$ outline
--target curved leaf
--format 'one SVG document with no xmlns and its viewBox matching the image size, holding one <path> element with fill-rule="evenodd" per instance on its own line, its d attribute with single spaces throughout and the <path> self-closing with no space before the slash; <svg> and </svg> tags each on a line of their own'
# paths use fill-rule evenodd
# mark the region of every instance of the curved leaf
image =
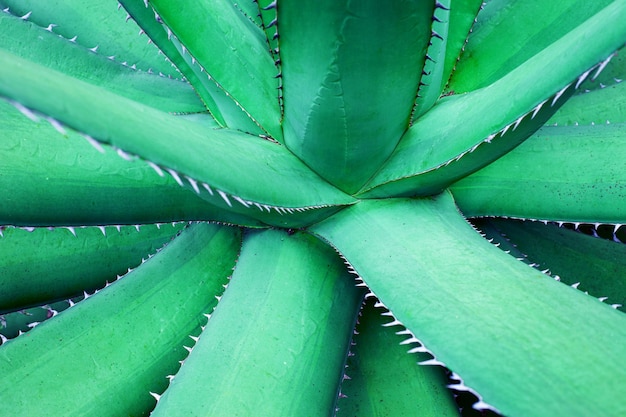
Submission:
<svg viewBox="0 0 626 417">
<path fill-rule="evenodd" d="M 278 72 L 269 49 L 264 31 L 246 16 L 229 0 L 205 0 L 182 4 L 158 0 L 151 0 L 149 4 L 154 7 L 160 18 L 171 30 L 177 41 L 181 43 L 181 52 L 190 54 L 206 73 L 245 113 L 264 132 L 279 141 L 283 138 L 280 124 L 281 116 L 278 98 Z"/>
<path fill-rule="evenodd" d="M 55 413 L 66 416 L 90 415 L 111 416 L 148 414 L 155 401 L 148 393 L 163 390 L 167 385 L 166 375 L 175 373 L 186 353 L 182 343 L 189 341 L 189 335 L 198 333 L 206 312 L 216 304 L 215 295 L 219 295 L 234 265 L 240 242 L 237 229 L 204 224 L 197 224 L 185 231 L 168 246 L 134 271 L 85 300 L 36 327 L 25 335 L 3 344 L 0 348 L 0 395 L 4 409 L 21 416 Z"/>
<path fill-rule="evenodd" d="M 44 1 L 34 0 L 0 0 L 0 6 L 3 10 L 8 8 L 8 13 L 21 17 L 36 24 L 65 39 L 76 43 L 93 52 L 105 57 L 111 57 L 115 61 L 143 71 L 153 71 L 156 75 L 160 73 L 169 78 L 179 78 L 181 73 L 159 54 L 159 50 L 144 37 L 139 36 L 143 33 L 141 28 L 128 19 L 123 10 L 119 11 L 119 4 L 117 0 L 101 0 L 97 2 L 87 2 L 80 0 L 48 0 Z M 10 34 L 3 30 L 3 35 Z"/>
<path fill-rule="evenodd" d="M 311 236 L 299 233 L 290 236 L 284 231 L 269 230 L 260 233 L 252 232 L 247 234 L 231 281 L 192 352 L 158 403 L 153 416 L 179 416 L 200 415 L 223 416 L 250 415 L 281 416 L 328 415 L 332 413 L 352 330 L 362 295 L 334 251 Z"/>
<path fill-rule="evenodd" d="M 599 0 L 592 3 L 582 0 L 562 0 L 558 2 L 547 2 L 540 0 L 492 0 L 486 2 L 477 17 L 470 36 L 449 83 L 449 89 L 458 94 L 482 88 L 503 77 L 532 57 L 538 54 L 578 27 L 587 25 L 586 21 L 610 4 L 617 5 L 622 1 Z M 597 45 L 593 36 L 584 40 L 580 45 L 591 44 Z M 569 49 L 568 54 L 574 59 L 579 53 Z M 607 27 L 615 28 L 608 23 L 603 27 L 608 33 Z M 552 66 L 550 70 L 562 67 Z"/>
<path fill-rule="evenodd" d="M 459 206 L 465 215 L 471 217 L 487 215 L 560 221 L 600 223 L 626 223 L 626 207 L 623 203 L 626 196 L 626 149 L 623 145 L 626 137 L 626 123 L 604 125 L 544 127 L 513 151 L 488 166 L 453 185 L 451 189 Z"/>
<path fill-rule="evenodd" d="M 117 151 L 106 145 L 91 146 L 88 141 L 72 130 L 61 126 L 52 119 L 49 124 L 37 118 L 34 114 L 23 108 L 24 115 L 8 103 L 1 101 L 0 106 L 3 122 L 0 126 L 0 160 L 0 187 L 7 195 L 0 204 L 0 224 L 35 226 L 71 226 L 168 222 L 183 220 L 210 220 L 243 224 L 254 227 L 263 224 L 247 216 L 229 212 L 201 198 L 192 190 L 181 187 L 171 175 L 166 175 L 157 167 Z"/>
<path fill-rule="evenodd" d="M 53 71 L 45 71 L 37 65 L 1 51 L 0 58 L 7 63 L 0 68 L 0 94 L 54 118 L 81 132 L 171 170 L 182 183 L 177 171 L 188 176 L 191 187 L 212 203 L 222 202 L 229 208 L 233 206 L 230 198 L 242 203 L 239 209 L 255 215 L 262 215 L 264 221 L 283 223 L 283 212 L 288 214 L 314 208 L 339 206 L 353 203 L 354 199 L 325 182 L 282 146 L 250 135 L 226 129 L 209 129 L 203 124 L 190 119 L 170 115 L 126 99 L 94 86 Z M 277 212 L 265 214 L 261 211 L 263 206 L 278 207 Z M 306 220 L 308 215 L 316 216 L 315 210 L 309 210 L 299 215 Z M 254 203 L 259 204 L 259 210 L 254 208 Z M 21 85 L 29 85 L 26 90 Z"/>
<path fill-rule="evenodd" d="M 354 192 L 367 180 L 392 152 L 408 125 L 431 32 L 432 2 L 397 1 L 383 2 L 372 0 L 358 2 L 328 0 L 316 2 L 282 1 L 277 6 L 283 83 L 285 143 L 290 149 L 324 178 L 347 192 Z"/>
<path fill-rule="evenodd" d="M 139 70 L 97 53 L 75 42 L 72 42 L 30 22 L 6 13 L 0 13 L 0 28 L 3 33 L 2 49 L 44 66 L 99 86 L 120 95 L 167 112 L 194 112 L 205 111 L 204 107 L 197 97 L 194 91 L 187 83 Z"/>
<path fill-rule="evenodd" d="M 3 228 L 0 240 L 0 313 L 69 298 L 104 287 L 106 283 L 114 281 L 117 276 L 125 274 L 129 268 L 135 268 L 164 245 L 179 231 L 183 228 L 184 224 L 156 225 L 114 227 L 60 228 L 49 230 L 45 228 L 26 229 L 14 228 Z"/>
<path fill-rule="evenodd" d="M 538 128 L 557 102 L 561 104 L 567 95 L 580 86 L 592 68 L 602 66 L 599 62 L 605 60 L 626 41 L 626 26 L 618 23 L 626 19 L 626 3 L 615 2 L 490 85 L 468 93 L 444 98 L 410 128 L 388 161 L 360 192 L 362 197 L 384 197 L 394 195 L 425 195 L 438 192 L 454 181 L 494 160 L 517 145 Z M 505 131 L 511 140 L 497 147 L 483 145 Z M 580 47 L 589 39 L 594 39 L 594 48 Z M 472 156 L 475 149 L 481 149 L 481 145 L 486 155 Z M 516 129 L 521 123 L 525 123 L 524 131 L 516 133 Z M 606 30 L 607 25 L 614 26 L 620 30 Z M 539 115 L 542 120 L 534 118 Z"/>
<path fill-rule="evenodd" d="M 446 386 L 448 380 L 442 368 L 418 366 L 417 361 L 428 359 L 429 355 L 425 353 L 408 354 L 412 348 L 407 342 L 411 338 L 400 336 L 400 332 L 394 333 L 395 328 L 385 326 L 391 321 L 382 314 L 385 309 L 375 308 L 373 296 L 363 306 L 353 338 L 352 355 L 348 358 L 345 378 L 341 388 L 342 394 L 338 402 L 337 417 L 412 416 L 459 416 L 459 411 L 450 391 Z"/>
<path fill-rule="evenodd" d="M 626 282 L 623 278 L 623 272 L 626 268 L 626 245 L 621 243 L 590 236 L 580 232 L 560 227 L 555 224 L 544 224 L 540 222 L 523 221 L 508 219 L 488 219 L 491 224 L 534 263 L 542 270 L 548 269 L 553 276 L 558 276 L 561 282 L 571 285 L 575 285 L 580 291 L 588 291 L 590 295 L 598 297 L 607 297 L 606 302 L 616 307 L 626 306 Z"/>
<path fill-rule="evenodd" d="M 465 384 L 479 392 L 483 400 L 508 416 L 537 416 L 554 415 L 585 416 L 592 414 L 619 416 L 626 412 L 626 406 L 621 399 L 624 384 L 616 383 L 626 376 L 626 371 L 616 365 L 626 353 L 626 316 L 594 298 L 555 281 L 504 253 L 483 239 L 458 212 L 450 195 L 446 193 L 435 198 L 370 200 L 361 202 L 314 226 L 311 230 L 327 240 L 342 253 L 376 296 L 435 356 L 435 363 L 443 363 L 463 378 Z"/>
</svg>

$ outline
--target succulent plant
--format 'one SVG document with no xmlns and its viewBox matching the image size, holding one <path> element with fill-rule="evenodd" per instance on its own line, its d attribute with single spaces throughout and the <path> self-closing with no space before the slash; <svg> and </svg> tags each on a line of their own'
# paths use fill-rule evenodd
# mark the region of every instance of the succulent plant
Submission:
<svg viewBox="0 0 626 417">
<path fill-rule="evenodd" d="M 2 415 L 307 416 L 457 415 L 468 392 L 475 402 L 462 412 L 516 416 L 626 416 L 626 324 L 621 307 L 626 295 L 626 254 L 620 224 L 626 222 L 626 83 L 619 82 L 626 74 L 626 1 L 477 1 L 209 0 L 170 2 L 164 0 L 78 1 L 0 0 L 0 183 L 4 194 L 0 206 L 0 410 Z"/>
</svg>

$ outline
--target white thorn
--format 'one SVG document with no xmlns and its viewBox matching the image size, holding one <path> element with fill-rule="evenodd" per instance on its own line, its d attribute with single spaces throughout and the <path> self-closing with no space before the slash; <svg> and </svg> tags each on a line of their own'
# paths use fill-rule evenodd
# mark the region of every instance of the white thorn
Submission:
<svg viewBox="0 0 626 417">
<path fill-rule="evenodd" d="M 586 79 L 589 74 L 593 69 L 594 68 L 590 68 L 590 69 L 583 73 L 578 79 L 576 84 L 575 85 L 575 89 L 578 89 L 581 83 Z"/>
<path fill-rule="evenodd" d="M 104 226 L 98 226 L 98 228 L 102 233 L 105 237 L 106 235 L 106 231 Z"/>
<path fill-rule="evenodd" d="M 32 11 L 29 11 L 29 12 L 22 16 L 21 17 L 22 20 L 28 20 L 32 13 Z"/>
<path fill-rule="evenodd" d="M 128 161 L 132 161 L 133 159 L 131 155 L 125 152 L 121 149 L 117 148 L 116 151 L 119 156 Z"/>
<path fill-rule="evenodd" d="M 172 169 L 168 168 L 166 169 L 175 180 L 180 186 L 183 186 L 183 183 L 179 176 L 177 172 Z"/>
<path fill-rule="evenodd" d="M 569 87 L 572 84 L 570 83 L 557 92 L 553 100 L 552 99 L 551 107 L 552 105 L 553 107 L 556 102 L 564 93 Z"/>
<path fill-rule="evenodd" d="M 227 194 L 221 190 L 217 190 L 219 194 L 229 207 L 232 207 L 232 204 L 229 199 Z"/>
<path fill-rule="evenodd" d="M 76 238 L 76 235 L 75 228 L 70 226 L 64 228 L 68 229 Z"/>
<path fill-rule="evenodd" d="M 596 72 L 592 78 L 592 81 L 594 81 L 605 68 L 608 64 L 611 59 L 612 59 L 613 55 L 612 53 L 611 55 L 609 55 L 607 59 L 600 63 Z"/>
<path fill-rule="evenodd" d="M 194 190 L 197 194 L 200 194 L 200 190 L 198 186 L 197 181 L 193 179 L 188 176 L 185 176 L 185 177 L 191 185 Z"/>
<path fill-rule="evenodd" d="M 38 122 L 40 120 L 39 119 L 35 113 L 20 103 L 19 102 L 11 101 L 11 104 L 24 115 L 34 122 Z"/>
<path fill-rule="evenodd" d="M 208 191 L 210 195 L 214 195 L 212 188 L 206 183 L 202 183 L 202 186 Z"/>
<path fill-rule="evenodd" d="M 83 136 L 88 142 L 91 145 L 99 152 L 101 153 L 105 153 L 105 150 L 101 144 L 91 136 L 85 134 Z"/>
<path fill-rule="evenodd" d="M 163 171 L 158 165 L 151 161 L 147 161 L 148 165 L 155 170 L 156 173 L 161 177 L 165 176 Z"/>
<path fill-rule="evenodd" d="M 149 392 L 149 394 L 155 398 L 158 403 L 159 399 L 160 401 L 161 395 L 158 394 L 153 392 Z"/>
<path fill-rule="evenodd" d="M 536 106 L 532 114 L 531 119 L 531 121 L 535 117 L 542 107 L 546 102 L 548 100 L 544 100 Z"/>
<path fill-rule="evenodd" d="M 419 362 L 418 361 L 418 365 L 435 366 L 444 366 L 446 365 L 442 362 L 434 358 L 431 359 Z"/>
<path fill-rule="evenodd" d="M 237 196 L 233 196 L 234 199 L 240 203 L 245 207 L 248 208 L 250 207 L 249 203 L 245 201 L 241 198 Z"/>
</svg>

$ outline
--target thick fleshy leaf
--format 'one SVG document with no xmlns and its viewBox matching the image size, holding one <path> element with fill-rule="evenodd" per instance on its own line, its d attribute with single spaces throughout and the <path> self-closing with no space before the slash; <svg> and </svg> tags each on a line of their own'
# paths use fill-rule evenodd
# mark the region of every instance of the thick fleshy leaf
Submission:
<svg viewBox="0 0 626 417">
<path fill-rule="evenodd" d="M 215 296 L 220 294 L 233 268 L 240 244 L 238 229 L 206 224 L 197 224 L 185 231 L 164 249 L 134 271 L 85 300 L 36 327 L 26 334 L 0 346 L 0 395 L 3 409 L 17 416 L 34 416 L 52 413 L 65 416 L 95 415 L 102 416 L 147 415 L 155 402 L 149 393 L 163 390 L 167 385 L 166 375 L 175 373 L 186 353 L 182 343 L 191 342 L 189 335 L 198 333 L 205 320 L 203 315 L 216 304 Z"/>
<path fill-rule="evenodd" d="M 626 223 L 626 207 L 624 203 L 626 196 L 626 150 L 623 145 L 626 138 L 626 123 L 582 126 L 544 127 L 516 149 L 485 168 L 454 184 L 451 189 L 459 206 L 465 215 L 472 217 L 485 215 L 560 221 L 600 223 Z"/>
<path fill-rule="evenodd" d="M 121 63 L 62 37 L 29 21 L 4 13 L 0 13 L 0 29 L 3 33 L 3 41 L 0 48 L 51 69 L 58 71 L 104 88 L 128 98 L 167 112 L 197 112 L 206 110 L 190 85 L 180 80 L 175 80 L 153 73 L 149 73 Z"/>
<path fill-rule="evenodd" d="M 259 26 L 249 19 L 229 0 L 201 0 L 190 3 L 175 3 L 158 0 L 151 0 L 149 4 L 154 7 L 159 17 L 170 30 L 181 45 L 181 52 L 189 54 L 215 83 L 227 94 L 259 128 L 251 133 L 265 133 L 279 141 L 282 139 L 281 116 L 278 95 L 279 84 L 277 78 L 278 72 L 269 49 L 265 33 Z"/>
<path fill-rule="evenodd" d="M 399 1 L 383 2 L 372 0 L 355 2 L 331 0 L 308 2 L 294 0 L 279 2 L 278 17 L 283 84 L 285 144 L 297 155 L 323 177 L 347 192 L 356 192 L 391 153 L 407 127 L 417 90 L 426 51 L 431 36 L 431 27 L 434 3 L 428 2 Z"/>
<path fill-rule="evenodd" d="M 125 274 L 129 268 L 135 268 L 164 245 L 179 231 L 183 228 L 184 224 L 165 225 L 120 226 L 77 228 L 58 228 L 50 230 L 46 228 L 24 229 L 11 227 L 3 228 L 0 240 L 0 313 L 48 303 L 69 298 L 104 287 L 107 282 L 113 282 L 117 276 Z"/>
<path fill-rule="evenodd" d="M 569 100 L 547 123 L 548 125 L 555 124 L 560 126 L 565 125 L 580 125 L 622 123 L 626 123 L 626 82 L 613 83 L 602 88 L 594 89 L 587 93 L 576 95 Z M 626 76 L 626 71 L 624 71 L 621 76 Z"/>
<path fill-rule="evenodd" d="M 467 44 L 450 81 L 449 89 L 458 94 L 482 88 L 501 78 L 535 55 L 541 52 L 579 26 L 587 26 L 586 20 L 610 4 L 618 5 L 622 1 L 599 0 L 592 3 L 584 0 L 562 0 L 558 2 L 546 2 L 542 0 L 492 0 L 487 2 L 478 15 Z M 590 36 L 579 45 L 588 50 L 584 45 L 589 44 L 596 45 L 595 36 Z M 611 26 L 608 22 L 602 27 L 608 33 L 618 26 Z M 570 56 L 578 56 L 578 52 L 569 51 Z M 560 66 L 552 66 L 546 74 Z"/>
<path fill-rule="evenodd" d="M 240 257 L 230 283 L 188 359 L 158 402 L 153 416 L 181 416 L 200 415 L 223 416 L 253 415 L 272 416 L 319 416 L 332 414 L 352 331 L 362 296 L 336 253 L 314 237 L 299 232 L 291 236 L 282 231 L 270 230 L 259 233 L 251 232 L 245 235 Z"/>
<path fill-rule="evenodd" d="M 448 38 L 446 44 L 446 52 L 443 72 L 446 78 L 446 86 L 455 70 L 460 57 L 464 52 L 469 37 L 475 24 L 478 14 L 484 5 L 482 0 L 470 0 L 459 2 L 455 1 L 451 5 L 449 17 L 448 32 Z"/>
<path fill-rule="evenodd" d="M 444 363 L 482 396 L 482 401 L 492 405 L 508 416 L 539 416 L 552 415 L 585 416 L 592 414 L 619 416 L 626 413 L 626 406 L 621 398 L 626 370 L 616 366 L 626 354 L 626 316 L 598 300 L 542 274 L 494 247 L 473 230 L 459 213 L 450 195 L 446 193 L 435 198 L 363 201 L 314 226 L 312 230 L 327 240 L 341 252 L 380 300 L 436 357 L 427 363 Z"/>
<path fill-rule="evenodd" d="M 404 332 L 395 333 L 396 327 L 384 326 L 390 323 L 390 319 L 384 316 L 385 309 L 375 307 L 373 296 L 363 306 L 356 329 L 351 350 L 352 355 L 348 358 L 345 378 L 341 388 L 341 394 L 338 404 L 338 417 L 355 417 L 412 416 L 434 417 L 459 416 L 459 411 L 450 391 L 447 387 L 448 379 L 443 369 L 438 367 L 422 367 L 416 363 L 421 360 L 426 360 L 431 356 L 424 352 L 406 353 L 412 349 L 411 338 Z"/>
<path fill-rule="evenodd" d="M 16 101 L 27 107 L 48 115 L 99 141 L 106 142 L 168 169 L 182 183 L 178 172 L 185 175 L 193 189 L 213 204 L 222 204 L 227 209 L 245 211 L 266 221 L 289 226 L 289 219 L 284 215 L 297 212 L 293 223 L 311 221 L 322 211 L 337 210 L 333 207 L 353 203 L 354 199 L 325 182 L 284 147 L 258 137 L 226 129 L 210 129 L 197 121 L 167 114 L 116 95 L 94 86 L 53 71 L 46 71 L 37 65 L 1 51 L 0 57 L 5 63 L 0 69 L 0 95 Z M 277 207 L 276 211 L 270 212 L 270 207 Z M 29 85 L 24 90 L 20 85 Z M 267 206 L 267 215 L 262 211 Z"/>
<path fill-rule="evenodd" d="M 428 111 L 439 98 L 447 83 L 464 48 L 471 29 L 482 2 L 477 0 L 458 2 L 446 1 L 436 1 L 431 30 L 432 34 L 427 52 L 414 110 L 411 118 L 412 123 L 420 116 Z"/>
<path fill-rule="evenodd" d="M 561 282 L 576 286 L 579 290 L 586 291 L 591 295 L 606 298 L 606 302 L 617 307 L 626 306 L 626 282 L 623 278 L 623 273 L 626 269 L 626 244 L 591 236 L 553 224 L 495 218 L 497 219 L 486 219 L 479 223 L 480 228 L 485 221 L 490 224 L 509 240 L 541 270 L 548 270 L 554 276 L 558 276 Z"/>
<path fill-rule="evenodd" d="M 157 48 L 149 42 L 147 38 L 141 37 L 142 29 L 128 20 L 126 14 L 120 8 L 117 0 L 102 0 L 95 2 L 87 2 L 80 0 L 0 0 L 0 8 L 12 15 L 18 16 L 52 32 L 73 43 L 80 45 L 86 49 L 127 66 L 136 68 L 141 71 L 160 73 L 169 78 L 180 78 L 179 71 L 160 55 Z"/>
<path fill-rule="evenodd" d="M 586 21 L 575 29 L 493 83 L 483 88 L 464 94 L 445 97 L 409 129 L 388 161 L 360 192 L 363 197 L 383 197 L 393 195 L 426 195 L 438 192 L 454 181 L 484 166 L 513 148 L 540 127 L 556 108 L 555 104 L 562 104 L 566 97 L 585 80 L 592 68 L 599 68 L 608 57 L 626 41 L 626 26 L 617 23 L 626 20 L 626 3 L 615 2 Z M 594 39 L 594 48 L 582 48 L 586 39 Z M 607 25 L 614 26 L 620 30 L 606 30 Z"/>
<path fill-rule="evenodd" d="M 261 221 L 239 214 L 225 211 L 201 198 L 192 190 L 181 187 L 173 177 L 137 158 L 133 158 L 106 145 L 91 146 L 85 138 L 68 128 L 64 128 L 53 120 L 44 121 L 22 108 L 26 115 L 22 114 L 13 106 L 2 100 L 0 106 L 2 116 L 0 150 L 0 187 L 6 195 L 0 204 L 0 224 L 31 226 L 71 226 L 168 222 L 182 220 L 210 220 L 254 226 L 262 225 Z"/>
</svg>

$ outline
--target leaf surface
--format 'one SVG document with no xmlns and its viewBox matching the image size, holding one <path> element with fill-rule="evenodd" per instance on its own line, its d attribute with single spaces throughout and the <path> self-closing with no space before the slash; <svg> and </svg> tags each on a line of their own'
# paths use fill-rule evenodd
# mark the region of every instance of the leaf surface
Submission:
<svg viewBox="0 0 626 417">
<path fill-rule="evenodd" d="M 7 194 L 0 205 L 0 224 L 31 226 L 68 226 L 134 224 L 179 221 L 184 220 L 210 220 L 258 226 L 262 223 L 247 216 L 226 211 L 198 196 L 193 190 L 181 187 L 174 177 L 157 167 L 137 158 L 133 158 L 107 145 L 99 144 L 95 147 L 73 130 L 61 126 L 53 120 L 41 119 L 22 107 L 23 115 L 14 107 L 2 100 L 0 108 L 3 118 L 0 130 L 3 139 L 0 145 L 0 188 Z"/>
<path fill-rule="evenodd" d="M 626 196 L 626 173 L 624 140 L 626 136 L 626 123 L 617 124 L 578 126 L 549 126 L 543 128 L 516 149 L 485 168 L 454 184 L 451 189 L 459 206 L 465 215 L 471 217 L 485 215 L 560 221 L 600 223 L 626 223 L 626 208 L 623 203 Z"/>
<path fill-rule="evenodd" d="M 407 127 L 417 90 L 425 53 L 431 36 L 431 19 L 434 4 L 407 1 L 385 2 L 370 0 L 357 2 L 327 0 L 311 3 L 296 1 L 281 1 L 277 6 L 283 83 L 285 144 L 297 155 L 323 177 L 347 192 L 354 192 L 369 178 L 393 150 Z"/>
<path fill-rule="evenodd" d="M 610 4 L 617 5 L 621 1 L 600 0 L 592 3 L 582 0 L 568 0 L 547 3 L 541 0 L 492 0 L 487 2 L 477 16 L 470 36 L 450 81 L 449 88 L 458 94 L 478 89 L 491 84 L 522 64 L 579 26 L 585 26 L 588 19 Z M 592 44 L 594 49 L 599 43 L 593 36 L 585 39 L 581 45 Z M 546 71 L 543 75 L 548 75 L 550 71 Z M 608 25 L 604 27 L 618 27 Z M 551 67 L 552 70 L 559 67 Z"/>
<path fill-rule="evenodd" d="M 168 246 L 134 271 L 80 303 L 38 326 L 26 334 L 0 346 L 0 395 L 3 407 L 15 415 L 44 415 L 51 412 L 66 416 L 92 415 L 111 416 L 147 414 L 155 403 L 149 393 L 163 390 L 167 385 L 166 375 L 175 373 L 186 353 L 182 343 L 190 342 L 189 335 L 198 333 L 206 312 L 216 303 L 214 296 L 219 295 L 234 265 L 240 242 L 239 230 L 216 225 L 198 224 L 186 230 Z"/>
<path fill-rule="evenodd" d="M 589 74 L 590 69 L 601 66 L 608 57 L 626 41 L 626 26 L 617 23 L 626 20 L 626 5 L 622 2 L 616 2 L 602 10 L 562 38 L 550 45 L 504 76 L 486 87 L 463 94 L 443 98 L 409 129 L 388 161 L 360 192 L 362 197 L 384 197 L 392 195 L 427 195 L 439 192 L 452 182 L 484 166 L 515 147 L 541 126 L 546 119 Z M 593 38 L 596 48 L 579 48 L 588 38 Z M 605 30 L 608 24 L 622 29 L 613 31 Z"/>
<path fill-rule="evenodd" d="M 417 362 L 431 357 L 426 353 L 410 354 L 406 352 L 413 347 L 405 342 L 410 339 L 395 332 L 397 328 L 384 326 L 390 323 L 390 319 L 382 315 L 384 309 L 376 307 L 372 296 L 363 306 L 353 338 L 353 343 L 346 367 L 346 377 L 341 388 L 342 394 L 338 402 L 338 417 L 351 416 L 367 417 L 398 416 L 459 416 L 459 411 L 450 391 L 446 386 L 448 379 L 442 368 L 418 366 Z"/>
<path fill-rule="evenodd" d="M 278 73 L 268 46 L 265 32 L 237 8 L 231 0 L 205 0 L 182 4 L 158 0 L 151 0 L 149 4 L 154 7 L 159 16 L 182 45 L 181 52 L 190 54 L 213 80 L 246 114 L 260 129 L 278 141 L 282 140 L 282 130 L 280 124 L 281 115 L 278 97 L 278 81 L 276 77 Z"/>
<path fill-rule="evenodd" d="M 152 225 L 143 225 L 138 231 L 134 226 L 114 227 L 95 227 L 71 229 L 57 228 L 50 230 L 46 228 L 25 229 L 15 228 L 3 228 L 0 243 L 0 313 L 69 298 L 104 287 L 107 282 L 113 282 L 117 276 L 125 274 L 129 268 L 135 268 L 169 241 L 183 228 L 183 224 L 167 224 L 158 226 Z"/>
<path fill-rule="evenodd" d="M 301 221 L 318 215 L 316 208 L 333 210 L 335 206 L 354 203 L 354 199 L 324 181 L 281 145 L 250 135 L 227 129 L 212 129 L 192 119 L 170 115 L 126 99 L 94 86 L 53 71 L 45 71 L 37 65 L 0 51 L 0 59 L 6 59 L 6 64 L 0 68 L 0 95 L 19 102 L 24 106 L 45 114 L 99 141 L 113 145 L 173 172 L 181 182 L 188 178 L 190 186 L 213 204 L 222 204 L 225 208 L 263 216 L 265 222 L 282 222 L 284 217 L 281 210 L 263 215 L 263 206 L 289 209 L 286 214 L 297 211 Z M 29 89 L 19 88 L 28 83 Z M 252 208 L 258 202 L 259 208 Z"/>
<path fill-rule="evenodd" d="M 482 400 L 509 416 L 536 416 L 555 415 L 584 416 L 595 413 L 618 417 L 626 412 L 626 408 L 620 397 L 623 386 L 616 382 L 623 378 L 624 370 L 615 366 L 626 353 L 626 316 L 600 301 L 555 281 L 504 253 L 483 239 L 458 212 L 450 195 L 446 193 L 435 198 L 363 201 L 314 226 L 311 230 L 327 240 L 342 253 L 376 296 L 435 355 L 435 359 L 460 375 L 466 385 L 480 393 Z"/>
<path fill-rule="evenodd" d="M 246 415 L 291 416 L 328 415 L 332 413 L 353 326 L 362 296 L 336 253 L 314 237 L 301 233 L 290 236 L 284 231 L 270 230 L 261 233 L 250 232 L 245 235 L 242 251 L 230 283 L 192 352 L 158 403 L 153 416 L 178 416 L 201 415 L 224 416 Z"/>
<path fill-rule="evenodd" d="M 626 266 L 626 246 L 615 237 L 616 241 L 590 236 L 581 232 L 560 227 L 555 224 L 507 219 L 484 219 L 504 236 L 542 270 L 548 269 L 552 276 L 558 276 L 561 282 L 575 286 L 582 291 L 587 291 L 590 295 L 598 297 L 607 297 L 606 302 L 616 306 L 626 306 L 626 282 L 622 276 Z M 613 225 L 606 227 L 613 229 Z"/>
</svg>

